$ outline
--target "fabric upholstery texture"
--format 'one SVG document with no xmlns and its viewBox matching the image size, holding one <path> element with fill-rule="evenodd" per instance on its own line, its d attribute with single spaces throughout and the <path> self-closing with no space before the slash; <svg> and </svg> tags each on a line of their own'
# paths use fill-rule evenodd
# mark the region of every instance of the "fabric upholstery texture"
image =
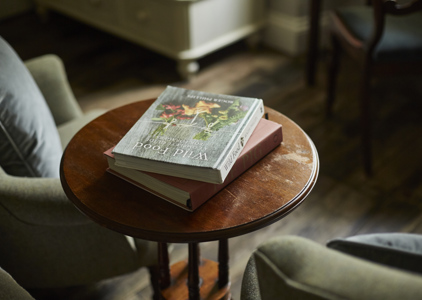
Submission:
<svg viewBox="0 0 422 300">
<path fill-rule="evenodd" d="M 422 278 L 412 273 L 397 270 L 350 256 L 328 248 L 309 240 L 294 236 L 286 236 L 273 239 L 261 245 L 252 255 L 245 271 L 242 285 L 241 300 L 247 300 L 258 299 L 262 300 L 285 299 L 357 299 L 361 300 L 372 299 L 418 299 L 422 293 Z"/>
<path fill-rule="evenodd" d="M 64 149 L 70 141 L 76 132 L 78 132 L 81 128 L 94 119 L 104 113 L 104 111 L 99 109 L 95 110 L 93 110 L 76 119 L 65 122 L 58 126 L 58 131 L 60 136 L 61 144 L 63 148 Z"/>
<path fill-rule="evenodd" d="M 77 102 L 69 85 L 64 66 L 61 60 L 58 56 L 52 54 L 48 54 L 25 61 L 25 65 L 29 71 L 44 97 L 47 104 L 55 120 L 56 126 L 59 126 L 74 119 L 82 117 L 83 113 Z"/>
<path fill-rule="evenodd" d="M 34 300 L 34 298 L 24 289 L 5 271 L 1 268 L 0 269 L 0 299 L 4 299 L 5 300 L 9 299 L 14 300 Z"/>
<path fill-rule="evenodd" d="M 10 224 L 8 230 L 1 230 L 0 265 L 12 275 L 16 281 L 26 288 L 50 288 L 82 285 L 137 270 L 139 267 L 152 265 L 157 262 L 154 258 L 157 252 L 155 243 L 143 242 L 140 251 L 132 249 L 125 236 L 102 227 L 86 219 L 86 224 L 75 225 L 72 221 L 67 226 L 64 221 L 53 224 L 29 224 L 22 222 L 16 222 L 15 217 L 4 210 L 0 210 L 1 224 Z"/>
<path fill-rule="evenodd" d="M 339 238 L 331 240 L 327 244 L 328 247 L 351 255 L 389 266 L 414 272 L 422 273 L 422 236 L 418 234 L 398 233 L 383 233 L 381 234 L 373 234 L 359 235 L 346 238 Z"/>
<path fill-rule="evenodd" d="M 10 175 L 32 177 L 59 177 L 59 164 L 62 152 L 59 136 L 51 113 L 38 87 L 21 60 L 11 47 L 0 36 L 0 154 L 0 166 Z"/>
<path fill-rule="evenodd" d="M 126 236 L 104 228 L 90 220 L 77 209 L 65 195 L 59 178 L 45 178 L 48 174 L 43 173 L 33 177 L 20 174 L 10 174 L 9 160 L 0 154 L 1 158 L 0 163 L 0 266 L 5 270 L 24 288 L 60 288 L 87 284 L 131 272 L 145 266 L 153 266 L 157 264 L 157 243 L 136 239 L 131 244 Z M 47 149 L 57 154 L 52 170 L 58 173 L 50 177 L 58 177 L 59 167 L 62 150 L 80 128 L 103 112 L 99 110 L 83 114 L 70 89 L 62 62 L 57 56 L 49 55 L 36 58 L 26 63 L 28 70 L 4 40 L 0 40 L 0 119 L 3 125 L 3 117 L 7 115 L 7 126 L 11 124 L 17 128 L 22 124 L 27 125 L 24 129 L 38 129 L 30 132 L 27 136 L 48 140 Z M 52 146 L 48 128 L 54 129 L 55 147 Z M 13 124 L 14 115 L 10 116 L 10 104 L 15 105 L 13 112 L 18 120 Z M 4 136 L 0 134 L 0 148 L 5 146 Z M 30 91 L 25 97 L 18 99 L 27 87 Z M 40 150 L 44 144 L 37 143 L 34 149 Z M 26 115 L 29 111 L 33 112 L 34 120 Z M 38 159 L 42 162 L 46 158 L 40 155 Z M 18 81 L 23 73 L 24 81 Z M 12 134 L 21 134 L 22 130 Z M 3 71 L 12 69 L 11 73 Z M 41 106 L 43 113 L 38 112 Z"/>
<path fill-rule="evenodd" d="M 416 13 L 404 16 L 397 16 L 387 15 L 385 30 L 380 42 L 375 50 L 373 59 L 376 61 L 418 61 L 422 60 L 420 53 L 422 52 L 422 13 Z M 337 11 L 338 15 L 355 36 L 360 40 L 366 40 L 371 36 L 373 25 L 373 9 L 369 6 L 351 6 L 338 9 Z"/>
<path fill-rule="evenodd" d="M 59 134 L 63 150 L 76 132 L 89 122 L 105 112 L 101 109 L 92 110 L 84 114 L 77 102 L 69 85 L 63 63 L 59 57 L 52 54 L 42 56 L 25 61 L 26 66 L 42 93 L 54 118 Z"/>
</svg>

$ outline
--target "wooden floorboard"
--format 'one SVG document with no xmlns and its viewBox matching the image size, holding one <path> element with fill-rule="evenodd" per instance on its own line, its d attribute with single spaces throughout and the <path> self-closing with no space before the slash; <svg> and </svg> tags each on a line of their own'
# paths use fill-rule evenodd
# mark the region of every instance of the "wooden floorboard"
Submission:
<svg viewBox="0 0 422 300">
<path fill-rule="evenodd" d="M 233 299 L 239 299 L 242 274 L 248 258 L 254 249 L 261 243 L 271 238 L 282 235 L 301 235 L 323 244 L 335 237 L 378 232 L 407 232 L 422 233 L 422 161 L 420 157 L 422 146 L 420 135 L 422 131 L 422 88 L 419 84 L 421 77 L 374 79 L 372 96 L 373 124 L 374 176 L 369 178 L 364 175 L 361 162 L 358 96 L 359 73 L 357 67 L 350 61 L 344 58 L 338 79 L 337 97 L 332 118 L 325 117 L 325 60 L 320 60 L 316 86 L 306 87 L 304 79 L 304 59 L 288 57 L 271 49 L 261 47 L 254 51 L 250 50 L 245 43 L 240 42 L 199 60 L 201 68 L 199 74 L 190 81 L 182 81 L 176 71 L 174 61 L 147 49 L 107 34 L 57 14 L 51 14 L 49 21 L 43 24 L 34 13 L 30 13 L 0 22 L 0 33 L 15 49 L 23 60 L 49 53 L 55 53 L 64 60 L 70 83 L 79 102 L 85 111 L 99 107 L 109 109 L 134 101 L 158 96 L 167 84 L 213 92 L 263 98 L 266 105 L 282 112 L 299 124 L 313 140 L 320 155 L 321 167 L 318 183 L 306 201 L 287 217 L 261 230 L 230 240 L 230 263 Z M 88 299 L 149 299 L 151 294 L 146 273 L 142 272 L 107 281 L 78 290 L 78 294 L 68 291 L 68 299 Z M 216 260 L 216 242 L 202 244 L 202 256 Z M 173 261 L 185 258 L 187 251 L 185 245 L 176 245 L 172 257 Z"/>
</svg>

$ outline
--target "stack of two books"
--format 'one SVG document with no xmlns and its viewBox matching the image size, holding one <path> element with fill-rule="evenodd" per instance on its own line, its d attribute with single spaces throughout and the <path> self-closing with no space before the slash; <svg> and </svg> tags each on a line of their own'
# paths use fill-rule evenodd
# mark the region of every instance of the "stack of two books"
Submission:
<svg viewBox="0 0 422 300">
<path fill-rule="evenodd" d="M 276 147 L 282 142 L 282 129 L 280 124 L 263 119 L 264 109 L 263 102 L 259 99 L 208 93 L 168 86 L 165 90 L 115 147 L 105 152 L 109 167 L 107 171 L 159 197 L 190 211 L 193 211 L 230 183 Z"/>
</svg>

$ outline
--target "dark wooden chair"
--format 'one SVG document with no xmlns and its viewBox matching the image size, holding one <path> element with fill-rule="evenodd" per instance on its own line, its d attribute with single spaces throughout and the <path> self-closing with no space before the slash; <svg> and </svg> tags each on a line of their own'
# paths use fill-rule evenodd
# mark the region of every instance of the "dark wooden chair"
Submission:
<svg viewBox="0 0 422 300">
<path fill-rule="evenodd" d="M 321 4 L 321 0 L 311 0 L 309 3 L 309 16 L 308 20 L 309 22 L 308 45 L 306 63 L 306 82 L 308 86 L 313 86 L 315 83 L 316 67 L 318 58 L 319 44 L 320 26 Z"/>
<path fill-rule="evenodd" d="M 306 82 L 308 86 L 313 86 L 315 83 L 316 79 L 315 79 L 317 71 L 317 64 L 319 57 L 320 22 L 321 14 L 321 9 L 323 5 L 323 0 L 309 0 L 309 7 L 308 20 L 309 26 L 307 46 L 306 65 Z M 366 5 L 370 5 L 371 0 L 365 0 Z"/>
<path fill-rule="evenodd" d="M 330 36 L 332 43 L 332 53 L 329 65 L 327 89 L 327 114 L 331 115 L 335 97 L 335 89 L 340 53 L 344 52 L 350 56 L 356 61 L 361 70 L 361 82 L 359 98 L 361 114 L 362 146 L 365 173 L 372 174 L 371 149 L 370 102 L 370 84 L 372 76 L 422 73 L 422 0 L 415 0 L 400 5 L 394 0 L 372 0 L 372 6 L 347 7 L 333 11 L 330 17 Z"/>
</svg>

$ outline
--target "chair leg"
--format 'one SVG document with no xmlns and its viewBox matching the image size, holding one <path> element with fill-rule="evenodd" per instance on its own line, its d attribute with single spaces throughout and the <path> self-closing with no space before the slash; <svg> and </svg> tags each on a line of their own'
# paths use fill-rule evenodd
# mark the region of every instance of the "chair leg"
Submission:
<svg viewBox="0 0 422 300">
<path fill-rule="evenodd" d="M 331 34 L 332 53 L 328 65 L 327 91 L 326 110 L 326 114 L 329 118 L 332 114 L 332 109 L 334 102 L 335 98 L 336 82 L 340 61 L 341 48 L 338 42 L 335 37 Z"/>
<path fill-rule="evenodd" d="M 309 10 L 309 21 L 310 25 L 308 39 L 308 50 L 307 54 L 306 75 L 307 86 L 313 86 L 315 82 L 316 69 L 318 58 L 318 54 L 319 46 L 318 48 L 319 35 L 321 0 L 311 0 Z"/>
<path fill-rule="evenodd" d="M 363 70 L 361 86 L 361 99 L 360 103 L 361 115 L 361 133 L 362 153 L 364 168 L 366 175 L 371 176 L 373 171 L 372 168 L 371 129 L 370 110 L 371 110 L 370 99 L 370 82 L 371 78 L 369 65 L 365 64 Z"/>
</svg>

